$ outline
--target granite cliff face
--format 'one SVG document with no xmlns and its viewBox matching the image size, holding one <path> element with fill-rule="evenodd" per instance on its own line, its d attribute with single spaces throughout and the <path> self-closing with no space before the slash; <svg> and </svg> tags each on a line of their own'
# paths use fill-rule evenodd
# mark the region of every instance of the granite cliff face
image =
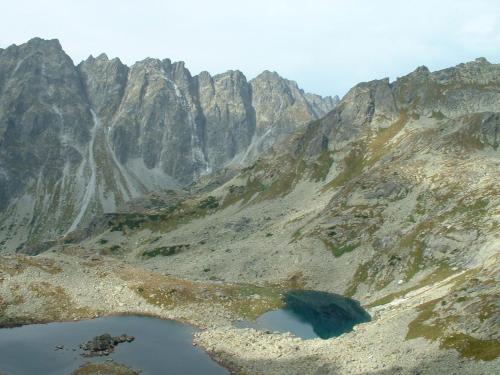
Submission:
<svg viewBox="0 0 500 375">
<path fill-rule="evenodd" d="M 109 60 L 106 55 L 91 57 L 75 66 L 57 41 L 36 38 L 20 46 L 14 45 L 0 51 L 0 206 L 4 247 L 11 249 L 42 234 L 46 239 L 73 229 L 99 212 L 113 212 L 127 201 L 151 191 L 183 187 L 202 176 L 230 165 L 241 165 L 253 161 L 262 152 L 292 131 L 312 120 L 319 118 L 335 107 L 338 98 L 325 98 L 305 93 L 293 82 L 267 72 L 249 82 L 240 71 L 230 71 L 213 77 L 205 72 L 193 77 L 183 63 L 148 58 L 128 67 L 116 59 Z"/>
</svg>

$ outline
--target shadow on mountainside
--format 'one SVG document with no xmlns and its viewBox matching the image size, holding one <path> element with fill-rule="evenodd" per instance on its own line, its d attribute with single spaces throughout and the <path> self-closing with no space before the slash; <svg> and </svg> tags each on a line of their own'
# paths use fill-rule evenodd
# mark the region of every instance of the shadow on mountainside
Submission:
<svg viewBox="0 0 500 375">
<path fill-rule="evenodd" d="M 245 365 L 245 368 L 251 368 L 257 374 L 276 374 L 299 375 L 349 375 L 353 374 L 374 375 L 432 375 L 441 374 L 445 375 L 452 374 L 469 375 L 492 374 L 500 368 L 500 360 L 488 362 L 470 360 L 457 358 L 455 351 L 447 351 L 427 360 L 423 358 L 419 361 L 410 365 L 404 363 L 409 359 L 400 358 L 400 364 L 383 368 L 384 364 L 373 364 L 369 363 L 370 359 L 363 359 L 363 362 L 353 360 L 350 367 L 342 369 L 334 362 L 322 364 L 312 368 L 311 363 L 315 359 L 310 357 L 306 358 L 302 357 L 292 360 L 289 359 L 272 361 L 263 359 L 242 361 Z M 363 368 L 378 366 L 379 369 L 365 369 Z M 318 363 L 324 362 L 323 358 L 317 357 Z"/>
</svg>

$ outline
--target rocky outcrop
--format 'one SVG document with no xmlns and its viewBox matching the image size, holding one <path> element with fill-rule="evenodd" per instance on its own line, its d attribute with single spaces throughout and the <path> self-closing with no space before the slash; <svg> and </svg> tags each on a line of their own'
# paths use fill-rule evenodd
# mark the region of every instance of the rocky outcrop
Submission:
<svg viewBox="0 0 500 375">
<path fill-rule="evenodd" d="M 325 144 L 331 149 L 340 150 L 353 143 L 360 144 L 369 132 L 374 132 L 388 128 L 399 120 L 402 126 L 407 119 L 429 118 L 433 120 L 448 120 L 471 116 L 480 116 L 484 113 L 495 113 L 500 111 L 500 64 L 492 64 L 483 58 L 440 71 L 432 72 L 425 66 L 418 68 L 413 72 L 390 83 L 389 78 L 361 83 L 353 87 L 338 104 L 336 108 L 315 124 L 311 124 L 303 137 L 308 139 L 307 155 L 318 155 L 325 150 Z M 496 143 L 496 126 L 486 128 L 483 124 L 485 141 Z M 490 122 L 494 117 L 489 116 Z"/>
<path fill-rule="evenodd" d="M 129 336 L 125 334 L 118 336 L 112 336 L 107 333 L 95 337 L 91 340 L 80 346 L 86 352 L 82 355 L 89 357 L 100 356 L 107 356 L 113 352 L 116 345 L 127 342 L 129 343 L 135 340 L 134 336 Z"/>
<path fill-rule="evenodd" d="M 231 164 L 241 165 L 251 162 L 263 151 L 290 132 L 310 121 L 321 117 L 335 106 L 337 98 L 327 98 L 305 93 L 293 82 L 267 72 L 249 82 L 240 71 L 231 71 L 211 77 L 206 71 L 193 77 L 183 63 L 149 58 L 127 67 L 117 58 L 109 60 L 105 53 L 95 58 L 91 56 L 76 67 L 62 49 L 58 41 L 35 38 L 20 46 L 13 45 L 0 52 L 0 236 L 3 248 L 12 251 L 26 241 L 34 242 L 73 230 L 100 212 L 114 212 L 128 201 L 151 191 L 178 188 Z"/>
</svg>

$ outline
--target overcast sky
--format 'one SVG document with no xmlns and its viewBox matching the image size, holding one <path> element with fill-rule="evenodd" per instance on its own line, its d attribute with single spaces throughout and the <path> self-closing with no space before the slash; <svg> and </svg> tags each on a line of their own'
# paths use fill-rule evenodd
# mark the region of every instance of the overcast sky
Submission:
<svg viewBox="0 0 500 375">
<path fill-rule="evenodd" d="M 104 52 L 110 57 L 118 57 L 128 65 L 147 57 L 169 58 L 184 61 L 194 75 L 204 69 L 214 74 L 230 69 L 240 69 L 250 79 L 265 69 L 278 71 L 283 76 L 295 80 L 306 90 L 324 95 L 337 94 L 342 95 L 357 82 L 386 77 L 394 79 L 411 71 L 420 65 L 426 65 L 432 70 L 443 68 L 483 56 L 492 62 L 500 62 L 500 0 L 247 0 L 243 1 L 233 0 L 80 0 L 2 0 L 0 20 L 0 47 L 22 43 L 35 36 L 59 39 L 63 47 L 76 63 L 92 54 Z"/>
</svg>

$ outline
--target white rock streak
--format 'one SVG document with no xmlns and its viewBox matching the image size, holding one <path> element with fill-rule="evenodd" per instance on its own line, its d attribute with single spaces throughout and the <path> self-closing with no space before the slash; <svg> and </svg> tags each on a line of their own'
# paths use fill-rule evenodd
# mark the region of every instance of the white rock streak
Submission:
<svg viewBox="0 0 500 375">
<path fill-rule="evenodd" d="M 94 155 L 94 144 L 95 146 L 97 132 L 100 126 L 100 122 L 95 112 L 91 110 L 94 125 L 91 131 L 91 140 L 89 145 L 88 158 L 84 162 L 89 166 L 91 173 L 89 181 L 85 190 L 83 198 L 81 204 L 80 209 L 75 219 L 67 232 L 69 233 L 75 230 L 82 220 L 84 216 L 87 211 L 92 199 L 95 195 L 97 186 L 96 181 L 97 169 L 95 160 Z"/>
</svg>

